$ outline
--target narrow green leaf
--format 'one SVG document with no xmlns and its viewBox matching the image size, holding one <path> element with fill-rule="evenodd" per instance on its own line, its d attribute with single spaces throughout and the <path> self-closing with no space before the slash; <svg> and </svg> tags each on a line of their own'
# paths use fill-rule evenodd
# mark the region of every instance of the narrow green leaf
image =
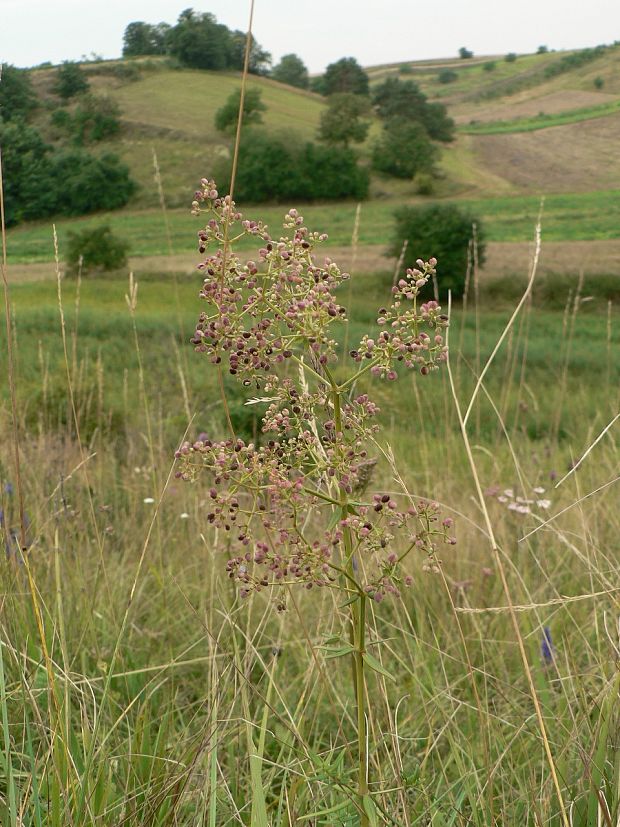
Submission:
<svg viewBox="0 0 620 827">
<path fill-rule="evenodd" d="M 325 659 L 333 659 L 342 657 L 350 654 L 355 651 L 353 646 L 349 645 L 346 645 L 337 649 L 333 649 L 327 650 L 326 654 L 324 655 Z"/>
<path fill-rule="evenodd" d="M 384 668 L 381 664 L 374 656 L 367 652 L 363 652 L 363 658 L 364 662 L 374 671 L 395 682 L 394 676 Z"/>
<path fill-rule="evenodd" d="M 365 795 L 362 799 L 363 808 L 365 812 L 368 817 L 371 827 L 378 827 L 377 813 L 375 804 L 370 795 Z"/>
<path fill-rule="evenodd" d="M 298 817 L 297 820 L 299 822 L 328 815 L 339 811 L 349 806 L 350 803 L 348 801 L 344 801 L 330 808 L 318 811 L 302 816 Z"/>
<path fill-rule="evenodd" d="M 341 510 L 336 508 L 333 512 L 328 524 L 328 530 L 333 529 L 336 525 L 342 518 L 342 514 Z"/>
<path fill-rule="evenodd" d="M 342 642 L 342 637 L 339 635 L 333 635 L 328 637 L 324 640 L 322 645 L 325 646 L 333 645 Z"/>
</svg>

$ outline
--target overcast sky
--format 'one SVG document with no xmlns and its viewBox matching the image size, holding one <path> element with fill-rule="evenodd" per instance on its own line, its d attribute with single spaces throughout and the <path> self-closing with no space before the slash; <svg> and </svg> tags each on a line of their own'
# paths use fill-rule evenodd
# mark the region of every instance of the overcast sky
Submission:
<svg viewBox="0 0 620 827">
<path fill-rule="evenodd" d="M 354 56 L 362 65 L 451 56 L 463 45 L 479 54 L 534 51 L 543 44 L 555 49 L 579 48 L 620 40 L 620 0 L 420 0 L 255 0 L 254 34 L 261 45 L 273 54 L 274 63 L 285 53 L 297 52 L 312 72 L 321 72 L 327 64 L 344 56 Z M 233 28 L 246 30 L 249 13 L 249 0 L 179 0 L 0 0 L 0 61 L 24 67 L 47 61 L 58 62 L 95 53 L 109 59 L 120 56 L 124 29 L 130 21 L 175 23 L 179 13 L 188 6 L 215 14 L 219 21 Z"/>
</svg>

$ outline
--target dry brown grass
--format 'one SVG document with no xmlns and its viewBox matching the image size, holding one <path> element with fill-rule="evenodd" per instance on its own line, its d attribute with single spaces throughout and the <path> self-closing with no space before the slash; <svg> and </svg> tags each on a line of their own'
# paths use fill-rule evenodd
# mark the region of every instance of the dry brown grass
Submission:
<svg viewBox="0 0 620 827">
<path fill-rule="evenodd" d="M 474 136 L 472 144 L 480 166 L 523 191 L 564 193 L 573 192 L 589 192 L 599 189 L 620 189 L 620 115 L 612 116 L 529 132 Z"/>
</svg>

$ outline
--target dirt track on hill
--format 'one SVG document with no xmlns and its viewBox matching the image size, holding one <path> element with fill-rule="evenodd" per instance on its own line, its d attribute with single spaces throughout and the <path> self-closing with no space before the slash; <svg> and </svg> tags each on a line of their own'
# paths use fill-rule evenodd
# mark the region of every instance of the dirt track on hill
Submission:
<svg viewBox="0 0 620 827">
<path fill-rule="evenodd" d="M 620 277 L 620 240 L 603 240 L 599 241 L 543 242 L 539 265 L 539 273 L 578 274 L 581 268 L 587 274 L 612 274 Z M 487 262 L 481 273 L 483 280 L 510 275 L 528 275 L 532 244 L 525 242 L 505 242 L 501 243 L 489 243 L 487 247 Z M 369 274 L 393 270 L 395 262 L 383 255 L 384 247 L 376 245 L 359 247 L 355 264 L 350 247 L 325 247 L 325 253 L 338 262 L 343 269 L 349 269 L 355 274 Z M 130 259 L 129 266 L 137 279 L 176 273 L 182 277 L 195 278 L 198 285 L 200 277 L 195 268 L 196 256 L 155 256 Z M 8 273 L 10 284 L 56 279 L 54 262 L 45 263 L 9 265 Z"/>
</svg>

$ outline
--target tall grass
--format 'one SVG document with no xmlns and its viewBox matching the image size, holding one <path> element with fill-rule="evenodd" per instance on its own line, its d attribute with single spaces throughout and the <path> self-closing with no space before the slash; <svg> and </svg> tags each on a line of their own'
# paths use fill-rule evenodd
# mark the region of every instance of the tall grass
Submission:
<svg viewBox="0 0 620 827">
<path fill-rule="evenodd" d="M 122 306 L 125 285 L 83 283 L 73 385 L 77 415 L 88 421 L 83 458 L 76 447 L 75 423 L 65 413 L 61 331 L 51 289 L 37 287 L 41 308 L 32 311 L 33 286 L 15 289 L 18 400 L 24 440 L 24 494 L 29 523 L 28 554 L 44 635 L 10 529 L 18 524 L 14 494 L 3 491 L 4 529 L 1 702 L 4 824 L 243 824 L 248 822 L 261 783 L 269 825 L 314 823 L 313 812 L 335 808 L 321 822 L 344 825 L 349 791 L 342 773 L 353 747 L 353 700 L 342 677 L 331 669 L 320 645 L 338 626 L 341 610 L 328 595 L 295 598 L 287 615 L 278 617 L 259 595 L 249 607 L 232 602 L 223 569 L 222 538 L 207 530 L 201 491 L 172 483 L 154 489 L 153 465 L 164 474 L 186 415 L 170 418 L 183 396 L 170 343 L 177 330 L 164 285 L 146 284 L 134 314 L 146 393 L 151 401 L 152 433 L 139 406 L 139 354 L 127 348 L 133 322 Z M 563 800 L 575 825 L 592 825 L 606 807 L 618 818 L 616 654 L 618 518 L 613 484 L 586 500 L 582 497 L 617 476 L 618 452 L 615 429 L 609 429 L 578 469 L 555 493 L 551 479 L 584 453 L 618 410 L 617 365 L 606 356 L 617 348 L 618 330 L 602 311 L 572 316 L 572 346 L 559 353 L 562 314 L 533 309 L 528 334 L 516 332 L 490 367 L 479 396 L 480 431 L 471 447 L 482 489 L 497 484 L 529 499 L 534 485 L 546 486 L 552 509 L 522 516 L 490 497 L 486 501 L 546 728 Z M 413 569 L 414 591 L 372 623 L 372 639 L 388 639 L 382 663 L 397 679 L 370 678 L 370 766 L 387 824 L 563 824 L 527 685 L 488 541 L 448 385 L 433 376 L 429 395 L 405 380 L 382 414 L 405 486 L 421 495 L 432 492 L 457 513 L 459 550 L 444 562 L 445 583 Z M 198 405 L 194 429 L 225 434 L 226 424 L 194 355 L 186 381 Z M 463 318 L 462 361 L 457 396 L 465 406 L 473 390 L 476 341 L 474 317 Z M 479 335 L 482 365 L 502 330 L 507 316 L 482 310 Z M 368 298 L 353 287 L 352 335 L 368 323 Z M 8 435 L 2 442 L 2 482 L 14 482 Z M 551 663 L 539 654 L 543 625 L 551 628 L 555 649 Z M 388 490 L 400 486 L 385 458 L 375 472 Z M 69 335 L 75 319 L 73 287 L 62 296 Z M 567 505 L 573 507 L 522 543 L 519 538 Z M 99 405 L 92 373 L 100 351 L 103 402 Z M 189 329 L 192 299 L 180 296 Z M 160 533 L 163 553 L 158 554 L 153 527 Z M 460 339 L 458 313 L 451 342 Z"/>
<path fill-rule="evenodd" d="M 155 825 L 344 825 L 360 824 L 353 767 L 360 727 L 348 674 L 333 668 L 324 645 L 346 623 L 347 611 L 328 590 L 289 595 L 289 612 L 279 615 L 264 592 L 239 603 L 223 570 L 230 541 L 208 523 L 205 492 L 174 481 L 172 453 L 183 433 L 225 435 L 232 419 L 235 431 L 259 437 L 252 414 L 224 387 L 230 410 L 222 411 L 219 382 L 207 379 L 199 355 L 178 356 L 185 343 L 178 327 L 192 328 L 195 287 L 179 283 L 177 315 L 167 281 L 130 286 L 125 307 L 126 280 L 66 285 L 59 270 L 57 283 L 14 287 L 3 335 L 14 347 L 13 427 L 8 404 L 0 409 L 0 461 L 2 525 L 0 647 L 0 822 L 8 827 Z M 390 445 L 378 453 L 374 479 L 383 490 L 437 498 L 456 518 L 459 543 L 435 576 L 410 563 L 414 586 L 401 598 L 369 609 L 367 644 L 379 663 L 367 679 L 368 772 L 376 824 L 491 827 L 495 825 L 614 827 L 620 819 L 618 555 L 618 406 L 618 329 L 612 305 L 584 307 L 573 292 L 566 315 L 540 306 L 529 288 L 519 313 L 486 308 L 477 301 L 454 314 L 451 376 L 400 379 L 395 388 L 375 387 Z M 351 341 L 374 324 L 371 298 L 389 293 L 392 277 L 351 281 Z M 20 483 L 15 477 L 16 432 L 22 434 Z"/>
</svg>

